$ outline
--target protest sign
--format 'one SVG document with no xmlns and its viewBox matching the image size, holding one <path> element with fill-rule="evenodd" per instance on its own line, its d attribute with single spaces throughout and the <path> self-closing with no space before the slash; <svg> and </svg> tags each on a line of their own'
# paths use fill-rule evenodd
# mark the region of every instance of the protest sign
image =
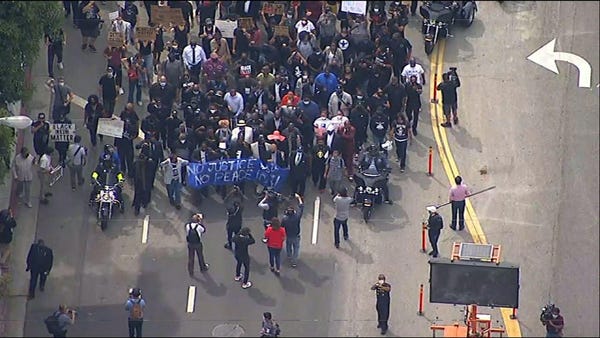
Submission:
<svg viewBox="0 0 600 338">
<path fill-rule="evenodd" d="M 151 18 L 153 23 L 156 24 L 161 24 L 166 26 L 169 24 L 168 15 L 170 8 L 168 7 L 161 6 L 151 5 Z"/>
<path fill-rule="evenodd" d="M 98 134 L 118 138 L 122 138 L 123 136 L 124 125 L 124 121 L 119 119 L 105 118 L 100 118 L 98 121 L 97 135 Z"/>
<path fill-rule="evenodd" d="M 367 12 L 367 1 L 342 1 L 341 10 L 341 11 L 350 13 L 359 14 L 365 15 Z"/>
<path fill-rule="evenodd" d="M 236 21 L 224 20 L 215 20 L 215 26 L 221 31 L 222 37 L 227 38 L 233 38 L 234 36 L 234 32 L 238 27 L 238 22 Z"/>
<path fill-rule="evenodd" d="M 264 14 L 275 15 L 283 15 L 285 12 L 285 5 L 283 4 L 276 4 L 265 2 L 264 4 L 263 2 L 262 10 Z"/>
<path fill-rule="evenodd" d="M 109 31 L 108 34 L 108 45 L 111 47 L 122 47 L 125 41 L 124 34 L 119 32 Z"/>
<path fill-rule="evenodd" d="M 274 36 L 285 36 L 289 37 L 289 30 L 288 26 L 282 25 L 275 25 L 274 27 L 273 25 L 274 31 Z"/>
<path fill-rule="evenodd" d="M 254 28 L 254 23 L 253 18 L 249 17 L 242 17 L 238 19 L 238 28 L 248 30 Z"/>
<path fill-rule="evenodd" d="M 114 11 L 116 12 L 110 12 L 109 15 L 109 20 L 112 21 L 117 19 L 119 15 L 119 11 Z"/>
<path fill-rule="evenodd" d="M 73 142 L 76 130 L 75 129 L 75 124 L 69 124 L 55 123 L 50 125 L 50 141 L 57 142 Z"/>
<path fill-rule="evenodd" d="M 183 16 L 182 10 L 179 8 L 168 8 L 167 15 L 167 20 L 174 25 L 185 24 L 186 22 Z"/>
<path fill-rule="evenodd" d="M 135 33 L 136 39 L 144 41 L 154 41 L 156 37 L 156 33 L 154 28 L 150 27 L 136 27 L 135 29 Z"/>
<path fill-rule="evenodd" d="M 190 162 L 187 167 L 188 177 L 188 186 L 196 189 L 211 185 L 221 185 L 234 184 L 245 181 L 255 181 L 266 187 L 272 187 L 276 190 L 282 189 L 285 181 L 289 173 L 289 169 L 280 167 L 273 163 L 264 163 L 260 160 L 256 158 L 247 158 L 243 159 L 232 159 L 212 161 L 205 163 Z"/>
</svg>

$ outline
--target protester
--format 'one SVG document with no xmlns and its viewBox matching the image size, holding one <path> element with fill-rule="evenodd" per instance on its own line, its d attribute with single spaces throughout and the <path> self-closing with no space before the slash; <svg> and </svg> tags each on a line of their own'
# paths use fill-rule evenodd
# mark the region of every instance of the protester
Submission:
<svg viewBox="0 0 600 338">
<path fill-rule="evenodd" d="M 144 310 L 146 306 L 146 303 L 141 294 L 141 290 L 138 288 L 133 288 L 130 292 L 127 300 L 125 305 L 125 309 L 128 313 L 128 323 L 129 337 L 142 337 L 142 329 L 144 314 Z"/>
<path fill-rule="evenodd" d="M 265 231 L 264 236 L 263 242 L 266 243 L 268 249 L 269 257 L 270 270 L 278 275 L 280 272 L 281 258 L 281 250 L 282 250 L 284 241 L 286 237 L 286 232 L 285 228 L 281 227 L 281 223 L 279 219 L 275 217 L 273 217 L 270 222 L 270 223 Z"/>
<path fill-rule="evenodd" d="M 99 7 L 95 3 L 95 1 L 81 1 L 79 5 L 80 12 L 83 14 L 79 22 L 79 27 L 81 31 L 82 39 L 82 44 L 81 49 L 84 50 L 89 46 L 90 51 L 95 52 L 97 51 L 95 44 L 96 39 L 100 34 L 100 26 L 101 20 Z"/>
<path fill-rule="evenodd" d="M 302 197 L 298 194 L 294 194 L 298 202 L 298 211 L 291 205 L 288 206 L 283 217 L 282 216 L 281 225 L 285 228 L 286 234 L 286 254 L 291 266 L 296 268 L 298 260 L 300 248 L 301 230 L 301 221 L 304 209 L 304 203 Z"/>
<path fill-rule="evenodd" d="M 279 324 L 275 322 L 272 318 L 272 314 L 269 312 L 264 312 L 263 315 L 263 319 L 260 332 L 261 337 L 277 337 L 280 335 L 281 331 L 279 327 Z"/>
<path fill-rule="evenodd" d="M 39 289 L 42 293 L 45 288 L 46 280 L 52 268 L 53 262 L 53 251 L 45 245 L 44 241 L 38 238 L 38 241 L 31 245 L 26 261 L 27 266 L 26 271 L 30 271 L 31 277 L 29 286 L 28 299 L 33 299 L 35 296 L 35 291 L 39 278 Z"/>
<path fill-rule="evenodd" d="M 243 207 L 239 201 L 233 201 L 232 205 L 227 208 L 227 220 L 226 227 L 227 241 L 224 246 L 224 247 L 228 249 L 232 249 L 232 240 L 234 236 L 239 232 L 242 227 L 242 217 Z M 224 200 L 229 200 L 234 193 L 239 192 L 239 187 L 235 185 L 233 189 Z"/>
<path fill-rule="evenodd" d="M 242 281 L 241 288 L 246 289 L 252 286 L 252 282 L 249 281 L 250 267 L 250 259 L 248 251 L 248 246 L 254 244 L 255 240 L 251 234 L 249 227 L 244 227 L 234 236 L 232 240 L 235 245 L 234 254 L 236 261 L 236 270 L 234 280 L 240 282 L 238 281 Z M 244 274 L 242 278 L 241 272 L 241 268 L 243 264 L 244 270 Z"/>
<path fill-rule="evenodd" d="M 200 271 L 204 272 L 208 270 L 209 266 L 205 261 L 203 250 L 203 244 L 201 239 L 206 230 L 206 229 L 202 223 L 203 218 L 203 214 L 194 214 L 190 222 L 186 223 L 185 227 L 188 250 L 188 270 L 190 277 L 194 277 L 194 260 L 197 255 Z"/>
<path fill-rule="evenodd" d="M 33 177 L 33 166 L 35 161 L 35 157 L 29 153 L 29 151 L 26 147 L 22 147 L 19 153 L 15 157 L 13 161 L 12 168 L 13 177 L 17 182 L 17 195 L 28 208 L 32 207 L 30 194 Z"/>
<path fill-rule="evenodd" d="M 342 228 L 344 240 L 349 240 L 348 223 L 350 205 L 352 202 L 352 198 L 348 196 L 347 188 L 342 188 L 333 199 L 336 211 L 333 223 L 334 223 L 334 244 L 336 248 L 339 248 L 340 242 L 339 234 L 340 228 Z"/>
<path fill-rule="evenodd" d="M 14 229 L 17 225 L 16 221 L 14 217 L 12 209 L 10 207 L 1 211 L 0 212 L 0 265 L 5 266 L 9 257 L 11 252 L 10 247 L 10 243 L 12 242 L 14 233 Z"/>
<path fill-rule="evenodd" d="M 451 68 L 450 72 L 442 74 L 442 80 L 444 81 L 437 85 L 437 90 L 442 92 L 442 102 L 443 110 L 446 121 L 440 124 L 443 127 L 452 127 L 452 123 L 458 124 L 458 116 L 457 107 L 458 109 L 457 101 L 458 101 L 456 88 L 460 87 L 460 80 L 458 76 L 455 68 Z M 451 123 L 451 116 L 453 118 Z"/>
<path fill-rule="evenodd" d="M 132 204 L 135 216 L 139 215 L 142 206 L 145 210 L 150 202 L 150 200 L 152 185 L 151 179 L 156 167 L 153 160 L 148 157 L 149 150 L 147 145 L 140 153 L 134 162 L 133 166 L 134 170 L 134 196 Z"/>
<path fill-rule="evenodd" d="M 172 152 L 169 157 L 169 158 L 160 163 L 163 173 L 164 182 L 167 186 L 167 190 L 170 203 L 175 206 L 178 210 L 181 209 L 181 193 L 182 179 L 184 167 L 188 165 L 189 161 L 178 157 L 176 153 Z"/>
<path fill-rule="evenodd" d="M 400 114 L 395 122 L 391 131 L 391 136 L 394 140 L 396 150 L 397 160 L 400 166 L 400 172 L 404 172 L 406 166 L 407 148 L 410 143 L 412 139 L 412 131 L 406 118 L 403 114 Z"/>
<path fill-rule="evenodd" d="M 50 124 L 46 120 L 46 115 L 43 113 L 38 113 L 38 120 L 34 122 L 31 127 L 31 131 L 33 135 L 33 144 L 36 154 L 40 157 L 45 154 L 45 152 L 49 144 L 50 136 Z"/>
<path fill-rule="evenodd" d="M 53 195 L 49 188 L 51 188 L 50 183 L 51 177 L 53 173 L 53 168 L 51 162 L 51 155 L 55 150 L 51 147 L 47 147 L 42 156 L 40 157 L 38 171 L 38 175 L 40 183 L 40 203 L 45 204 L 49 203 L 48 197 L 50 197 Z"/>
</svg>

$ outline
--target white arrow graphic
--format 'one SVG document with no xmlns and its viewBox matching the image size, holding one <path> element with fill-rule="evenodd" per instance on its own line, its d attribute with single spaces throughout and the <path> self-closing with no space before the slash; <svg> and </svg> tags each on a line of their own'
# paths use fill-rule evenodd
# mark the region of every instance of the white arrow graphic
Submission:
<svg viewBox="0 0 600 338">
<path fill-rule="evenodd" d="M 579 56 L 571 53 L 559 52 L 555 51 L 556 38 L 552 40 L 527 57 L 527 59 L 559 75 L 559 71 L 556 64 L 556 61 L 566 61 L 576 66 L 579 71 L 579 87 L 591 88 L 591 74 L 592 70 L 590 65 L 586 60 Z"/>
</svg>

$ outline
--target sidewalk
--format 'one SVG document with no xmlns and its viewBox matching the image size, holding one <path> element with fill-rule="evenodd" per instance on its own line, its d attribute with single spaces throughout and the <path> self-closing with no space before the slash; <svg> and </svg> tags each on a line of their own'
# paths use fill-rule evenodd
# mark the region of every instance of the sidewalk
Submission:
<svg viewBox="0 0 600 338">
<path fill-rule="evenodd" d="M 7 204 L 13 208 L 17 224 L 11 248 L 11 255 L 8 262 L 8 272 L 12 278 L 9 288 L 9 297 L 0 301 L 0 337 L 23 337 L 24 321 L 26 312 L 29 275 L 25 272 L 26 264 L 26 259 L 30 245 L 34 242 L 36 236 L 39 201 L 39 183 L 36 176 L 32 182 L 31 195 L 32 208 L 28 208 L 18 201 L 16 197 L 16 183 L 8 175 L 4 185 L 0 187 L 0 202 L 3 209 Z M 32 84 L 35 92 L 30 102 L 24 102 L 21 111 L 21 115 L 36 116 L 38 112 L 47 112 L 50 94 L 45 88 L 46 74 L 45 68 L 46 59 L 42 49 L 40 56 L 27 75 L 26 82 Z M 18 132 L 18 140 L 15 149 L 20 149 L 24 145 L 32 150 L 32 136 L 28 128 Z"/>
</svg>

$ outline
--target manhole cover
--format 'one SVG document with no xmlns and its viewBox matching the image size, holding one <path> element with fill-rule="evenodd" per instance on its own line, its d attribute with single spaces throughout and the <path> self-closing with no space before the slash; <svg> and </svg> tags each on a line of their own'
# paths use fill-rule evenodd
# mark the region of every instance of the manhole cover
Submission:
<svg viewBox="0 0 600 338">
<path fill-rule="evenodd" d="M 212 336 L 215 337 L 241 337 L 245 332 L 241 325 L 235 324 L 221 324 L 216 326 L 215 326 L 213 330 L 212 331 Z"/>
</svg>

